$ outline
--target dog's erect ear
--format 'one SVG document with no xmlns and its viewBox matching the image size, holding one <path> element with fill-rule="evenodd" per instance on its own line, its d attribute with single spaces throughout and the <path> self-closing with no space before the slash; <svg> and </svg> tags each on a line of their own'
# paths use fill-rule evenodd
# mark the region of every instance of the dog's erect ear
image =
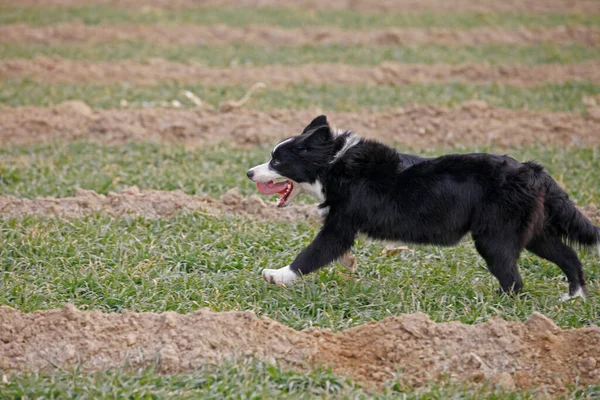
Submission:
<svg viewBox="0 0 600 400">
<path fill-rule="evenodd" d="M 328 126 L 328 122 L 326 117 L 325 115 L 321 115 L 312 120 L 313 121 L 303 130 L 302 134 L 305 134 L 315 129 L 316 128 L 323 126 Z"/>
<path fill-rule="evenodd" d="M 332 137 L 331 130 L 329 125 L 322 125 L 314 128 L 307 133 L 303 135 L 305 138 L 304 143 L 311 145 L 320 145 L 332 141 Z"/>
</svg>

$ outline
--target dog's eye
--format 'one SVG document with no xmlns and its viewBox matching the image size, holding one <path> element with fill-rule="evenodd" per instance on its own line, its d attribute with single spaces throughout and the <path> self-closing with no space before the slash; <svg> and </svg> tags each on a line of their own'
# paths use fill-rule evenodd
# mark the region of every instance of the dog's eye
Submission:
<svg viewBox="0 0 600 400">
<path fill-rule="evenodd" d="M 272 167 L 273 166 L 276 166 L 280 164 L 281 162 L 279 160 L 273 159 L 271 162 Z"/>
</svg>

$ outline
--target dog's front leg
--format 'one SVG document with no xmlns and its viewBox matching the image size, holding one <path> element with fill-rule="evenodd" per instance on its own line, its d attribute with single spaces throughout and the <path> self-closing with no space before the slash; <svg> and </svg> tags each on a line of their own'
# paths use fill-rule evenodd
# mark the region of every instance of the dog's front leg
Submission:
<svg viewBox="0 0 600 400">
<path fill-rule="evenodd" d="M 291 283 L 301 276 L 314 271 L 336 260 L 349 251 L 353 244 L 356 235 L 356 231 L 345 224 L 338 224 L 329 219 L 310 245 L 302 251 L 290 265 L 276 270 L 272 269 L 264 269 L 262 275 L 267 282 L 279 285 L 283 285 Z"/>
</svg>

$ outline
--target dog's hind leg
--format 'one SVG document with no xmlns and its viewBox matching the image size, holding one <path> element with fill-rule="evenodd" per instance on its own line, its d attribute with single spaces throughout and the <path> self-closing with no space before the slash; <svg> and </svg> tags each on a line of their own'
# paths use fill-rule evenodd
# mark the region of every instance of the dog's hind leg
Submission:
<svg viewBox="0 0 600 400">
<path fill-rule="evenodd" d="M 520 249 L 515 245 L 514 240 L 500 240 L 497 238 L 474 237 L 476 249 L 486 262 L 489 270 L 498 280 L 503 292 L 513 294 L 520 292 L 523 287 L 523 282 L 518 269 L 517 262 L 520 253 Z"/>
<path fill-rule="evenodd" d="M 339 260 L 338 258 L 338 263 L 348 271 L 348 272 L 353 273 L 356 271 L 356 259 L 348 250 Z"/>
<path fill-rule="evenodd" d="M 554 263 L 559 266 L 566 276 L 569 283 L 569 293 L 562 298 L 565 300 L 576 297 L 585 297 L 585 287 L 586 283 L 582 265 L 575 251 L 562 241 L 560 237 L 553 235 L 544 234 L 534 237 L 526 247 L 530 251 L 540 257 Z"/>
</svg>

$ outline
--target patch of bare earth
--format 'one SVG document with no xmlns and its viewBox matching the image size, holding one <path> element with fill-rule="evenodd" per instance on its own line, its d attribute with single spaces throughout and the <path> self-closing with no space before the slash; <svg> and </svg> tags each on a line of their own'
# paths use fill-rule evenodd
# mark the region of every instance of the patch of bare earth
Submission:
<svg viewBox="0 0 600 400">
<path fill-rule="evenodd" d="M 0 108 L 0 144 L 24 145 L 47 141 L 84 139 L 106 144 L 119 144 L 132 141 L 145 141 L 179 143 L 189 146 L 205 145 L 225 142 L 237 146 L 272 144 L 287 137 L 297 135 L 321 110 L 278 110 L 265 112 L 243 109 L 228 112 L 170 109 L 92 110 L 82 102 L 69 101 L 50 108 L 31 107 L 13 108 Z M 541 113 L 494 108 L 481 101 L 470 101 L 455 109 L 431 106 L 411 106 L 383 112 L 358 111 L 354 112 L 333 112 L 328 114 L 330 120 L 339 128 L 351 129 L 362 136 L 408 147 L 413 149 L 463 145 L 467 146 L 492 145 L 507 147 L 539 143 L 544 145 L 567 146 L 596 145 L 600 143 L 600 108 L 590 108 L 585 116 L 568 113 Z"/>
<path fill-rule="evenodd" d="M 567 44 L 574 43 L 595 47 L 600 45 L 600 29 L 586 26 L 543 28 L 526 28 L 508 29 L 484 27 L 462 30 L 443 28 L 410 29 L 360 30 L 346 30 L 316 27 L 295 29 L 286 29 L 278 27 L 257 25 L 239 28 L 222 25 L 199 26 L 195 25 L 182 26 L 146 25 L 122 25 L 108 26 L 88 25 L 78 21 L 46 26 L 35 26 L 20 24 L 0 26 L 0 43 L 22 42 L 53 45 L 58 44 L 92 44 L 119 41 L 140 41 L 148 43 L 168 45 L 193 45 L 243 43 L 268 46 L 301 45 L 391 45 L 439 44 L 453 46 L 464 46 L 490 44 L 510 44 L 521 45 L 545 43 Z"/>
<path fill-rule="evenodd" d="M 424 314 L 412 314 L 389 318 L 336 333 L 314 328 L 298 332 L 268 318 L 258 318 L 251 312 L 231 312 L 217 313 L 205 310 L 185 315 L 169 312 L 163 314 L 126 312 L 121 314 L 105 314 L 98 311 L 83 312 L 68 304 L 65 308 L 25 314 L 6 306 L 0 307 L 0 368 L 6 371 L 39 370 L 57 367 L 68 368 L 81 363 L 83 370 L 97 370 L 123 366 L 146 366 L 158 361 L 159 371 L 168 373 L 195 369 L 206 363 L 212 363 L 234 358 L 250 358 L 274 361 L 295 369 L 302 369 L 306 364 L 331 366 L 336 373 L 347 375 L 367 385 L 379 385 L 392 378 L 398 367 L 402 369 L 401 380 L 419 386 L 445 379 L 458 383 L 492 381 L 509 388 L 534 389 L 556 395 L 564 391 L 567 384 L 591 384 L 600 381 L 600 327 L 561 330 L 549 319 L 535 312 L 525 323 L 495 319 L 482 324 L 434 323 Z"/>
<path fill-rule="evenodd" d="M 294 84 L 357 84 L 396 85 L 436 82 L 460 82 L 482 84 L 493 82 L 519 87 L 533 86 L 542 83 L 557 83 L 575 81 L 584 81 L 600 83 L 600 60 L 567 65 L 553 64 L 533 66 L 517 65 L 495 66 L 487 64 L 441 65 L 406 64 L 386 62 L 378 66 L 353 66 L 342 64 L 311 64 L 295 66 L 270 65 L 257 67 L 213 68 L 196 63 L 185 64 L 171 62 L 161 59 L 153 59 L 143 63 L 132 60 L 109 62 L 76 61 L 55 57 L 37 57 L 29 60 L 20 59 L 0 61 L 0 76 L 10 79 L 30 78 L 45 83 L 115 83 L 128 82 L 133 84 L 150 85 L 165 82 L 198 83 L 209 85 L 247 85 L 254 82 L 263 82 L 268 85 L 279 86 Z"/>
<path fill-rule="evenodd" d="M 137 8 L 147 12 L 152 12 L 154 8 L 165 9 L 177 9 L 195 7 L 289 7 L 303 10 L 307 9 L 324 10 L 382 11 L 407 12 L 430 11 L 448 13 L 479 12 L 496 12 L 519 13 L 531 12 L 552 13 L 600 13 L 600 4 L 594 0 L 532 0 L 528 1 L 514 0 L 508 0 L 500 2 L 495 0 L 457 0 L 450 2 L 438 0 L 331 0 L 327 1 L 315 0 L 299 0 L 284 3 L 280 0 L 95 0 L 91 1 L 83 0 L 19 0 L 19 6 L 41 7 L 46 6 L 61 6 L 68 7 L 90 5 L 90 4 Z M 14 0 L 0 0 L 0 6 L 15 6 Z"/>
<path fill-rule="evenodd" d="M 298 221 L 317 220 L 319 217 L 316 206 L 297 202 L 283 208 L 277 208 L 274 202 L 263 196 L 251 195 L 246 197 L 241 194 L 238 188 L 231 188 L 219 200 L 206 196 L 195 196 L 186 194 L 182 191 L 141 190 L 136 187 L 131 187 L 116 193 L 112 192 L 107 195 L 102 195 L 90 190 L 78 189 L 74 197 L 58 198 L 53 197 L 28 199 L 11 196 L 0 196 L 0 217 L 17 218 L 31 215 L 67 218 L 77 218 L 93 213 L 102 213 L 112 216 L 121 217 L 169 218 L 183 212 L 199 212 L 217 216 L 237 216 L 265 220 Z M 596 224 L 600 226 L 600 211 L 594 204 L 578 207 L 584 215 Z"/>
<path fill-rule="evenodd" d="M 0 216 L 10 218 L 21 217 L 29 215 L 52 216 L 67 218 L 74 218 L 94 213 L 103 213 L 113 216 L 156 218 L 169 218 L 183 212 L 199 212 L 217 216 L 231 215 L 266 220 L 300 221 L 319 218 L 316 207 L 306 204 L 296 203 L 284 208 L 277 208 L 274 201 L 270 203 L 257 195 L 243 197 L 237 188 L 232 189 L 225 193 L 219 200 L 204 196 L 192 196 L 179 191 L 140 190 L 134 186 L 118 193 L 110 193 L 106 195 L 97 194 L 93 191 L 78 189 L 74 197 L 58 198 L 41 198 L 29 199 L 10 196 L 0 196 Z"/>
</svg>

